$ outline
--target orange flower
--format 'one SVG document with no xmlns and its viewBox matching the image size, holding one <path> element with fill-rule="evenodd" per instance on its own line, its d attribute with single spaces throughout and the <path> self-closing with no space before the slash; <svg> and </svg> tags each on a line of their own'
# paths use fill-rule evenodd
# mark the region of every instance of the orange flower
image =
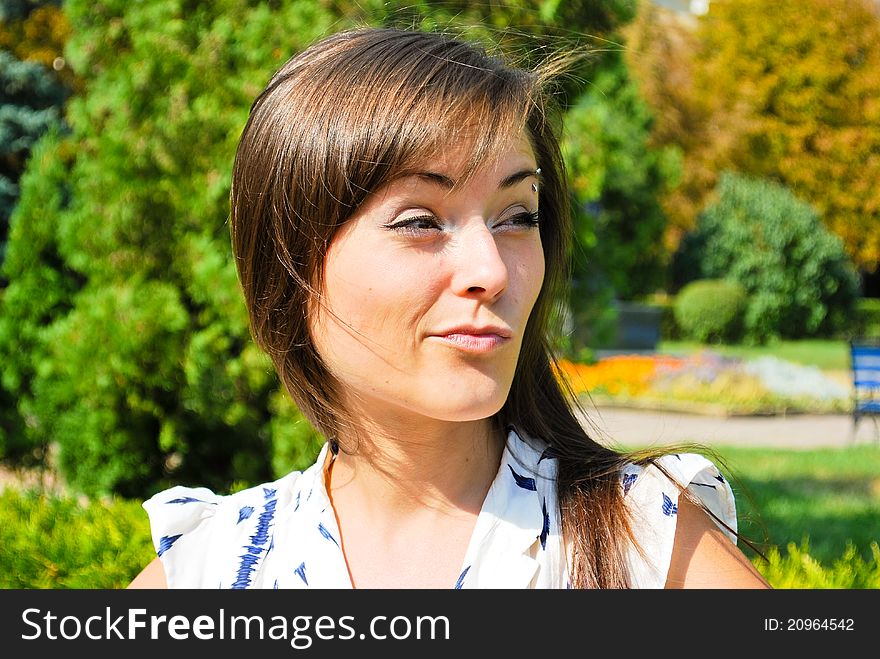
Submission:
<svg viewBox="0 0 880 659">
<path fill-rule="evenodd" d="M 676 370 L 684 365 L 684 359 L 668 356 L 646 355 L 620 355 L 603 359 L 594 364 L 582 364 L 560 359 L 556 376 L 566 379 L 575 394 L 590 393 L 601 393 L 614 396 L 622 394 L 636 396 L 644 393 L 659 370 Z"/>
</svg>

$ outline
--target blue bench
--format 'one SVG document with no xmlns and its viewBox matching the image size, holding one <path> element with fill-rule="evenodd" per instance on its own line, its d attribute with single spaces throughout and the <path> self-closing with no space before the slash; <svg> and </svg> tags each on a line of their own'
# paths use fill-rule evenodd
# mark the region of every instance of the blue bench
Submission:
<svg viewBox="0 0 880 659">
<path fill-rule="evenodd" d="M 880 416 L 880 341 L 852 340 L 850 344 L 851 367 L 853 386 L 853 440 L 855 440 L 859 423 L 862 419 L 867 417 L 872 419 L 875 427 L 875 437 L 880 444 L 880 426 L 877 421 Z"/>
</svg>

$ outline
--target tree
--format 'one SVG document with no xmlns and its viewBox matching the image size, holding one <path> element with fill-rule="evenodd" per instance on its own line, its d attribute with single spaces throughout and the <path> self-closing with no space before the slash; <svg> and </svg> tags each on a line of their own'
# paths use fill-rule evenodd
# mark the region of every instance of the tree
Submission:
<svg viewBox="0 0 880 659">
<path fill-rule="evenodd" d="M 718 171 L 729 165 L 730 135 L 716 129 L 719 123 L 731 124 L 728 109 L 711 98 L 697 99 L 694 90 L 693 54 L 699 45 L 693 25 L 678 15 L 652 2 L 640 2 L 636 19 L 622 29 L 626 40 L 625 59 L 641 95 L 651 109 L 654 120 L 651 127 L 649 143 L 653 148 L 674 148 L 681 154 L 681 174 L 678 184 L 666 190 L 659 200 L 669 219 L 663 243 L 670 253 L 675 252 L 683 236 L 693 229 L 698 214 L 717 183 Z"/>
<path fill-rule="evenodd" d="M 139 495 L 177 480 L 195 480 L 221 489 L 235 480 L 259 480 L 269 475 L 273 436 L 269 402 L 277 385 L 268 360 L 251 342 L 227 232 L 229 180 L 235 146 L 252 100 L 285 57 L 328 30 L 333 18 L 312 2 L 292 2 L 277 10 L 239 0 L 194 5 L 177 0 L 143 3 L 70 1 L 65 5 L 73 30 L 64 56 L 83 78 L 83 92 L 68 102 L 69 136 L 48 136 L 22 187 L 22 198 L 13 215 L 6 275 L 10 283 L 0 297 L 0 369 L 19 422 L 5 425 L 24 431 L 5 443 L 9 446 L 57 444 L 59 466 L 72 487 L 85 491 Z"/>
<path fill-rule="evenodd" d="M 685 159 L 685 181 L 669 206 L 680 211 L 675 224 L 686 229 L 715 185 L 719 171 L 727 169 L 779 181 L 817 208 L 827 228 L 842 238 L 851 258 L 861 270 L 872 271 L 880 267 L 880 166 L 880 58 L 880 16 L 873 0 L 780 0 L 770 9 L 761 0 L 718 0 L 699 21 L 696 30 L 675 42 L 671 58 L 660 59 L 663 50 L 650 40 L 662 26 L 646 12 L 640 23 L 643 49 L 633 53 L 631 61 L 648 60 L 635 67 L 641 79 L 663 65 L 679 73 L 653 86 L 648 98 L 658 116 L 669 118 L 655 137 L 662 144 L 681 144 Z M 678 90 L 672 90 L 673 79 L 682 84 Z"/>
<path fill-rule="evenodd" d="M 668 253 L 663 242 L 668 220 L 659 202 L 660 196 L 676 182 L 678 175 L 678 153 L 672 148 L 651 148 L 649 138 L 653 118 L 627 71 L 623 59 L 616 53 L 609 53 L 584 93 L 566 113 L 563 149 L 572 182 L 576 242 L 573 258 L 571 309 L 574 326 L 572 351 L 576 354 L 585 347 L 597 347 L 610 342 L 616 323 L 612 300 L 636 300 L 667 287 Z"/>
<path fill-rule="evenodd" d="M 66 75 L 63 59 L 59 59 L 67 33 L 67 24 L 56 2 L 5 0 L 0 4 L 0 265 L 4 259 L 9 219 L 18 198 L 18 183 L 33 145 L 42 134 L 61 121 L 61 109 L 69 91 L 70 76 Z"/>
<path fill-rule="evenodd" d="M 598 72 L 585 92 L 566 114 L 566 136 L 564 148 L 576 199 L 577 232 L 587 260 L 607 274 L 619 299 L 632 300 L 664 288 L 668 256 L 662 242 L 667 220 L 658 200 L 661 194 L 674 185 L 678 176 L 677 152 L 673 148 L 651 149 L 648 143 L 653 117 L 629 77 L 623 61 L 618 57 L 612 64 L 610 60 Z"/>
</svg>

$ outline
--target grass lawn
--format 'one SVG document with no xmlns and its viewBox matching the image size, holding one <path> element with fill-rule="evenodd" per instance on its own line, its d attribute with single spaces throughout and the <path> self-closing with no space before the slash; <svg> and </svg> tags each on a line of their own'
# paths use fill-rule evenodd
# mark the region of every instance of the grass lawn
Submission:
<svg viewBox="0 0 880 659">
<path fill-rule="evenodd" d="M 673 354 L 688 354 L 703 349 L 707 349 L 729 356 L 750 359 L 766 356 L 773 356 L 798 364 L 816 366 L 821 369 L 834 371 L 849 370 L 850 366 L 849 346 L 847 342 L 842 340 L 801 340 L 797 341 L 781 341 L 761 346 L 733 345 L 709 345 L 680 341 L 661 341 L 657 348 L 658 352 Z"/>
<path fill-rule="evenodd" d="M 809 541 L 810 555 L 826 566 L 842 556 L 850 540 L 865 560 L 871 559 L 870 543 L 880 541 L 880 447 L 871 444 L 845 448 L 798 451 L 779 449 L 729 448 L 723 447 L 714 449 L 729 469 L 721 469 L 730 475 L 737 501 L 740 532 L 758 544 L 776 545 L 784 551 L 789 542 L 800 545 L 804 539 Z M 743 549 L 751 556 L 755 555 L 744 544 Z"/>
</svg>

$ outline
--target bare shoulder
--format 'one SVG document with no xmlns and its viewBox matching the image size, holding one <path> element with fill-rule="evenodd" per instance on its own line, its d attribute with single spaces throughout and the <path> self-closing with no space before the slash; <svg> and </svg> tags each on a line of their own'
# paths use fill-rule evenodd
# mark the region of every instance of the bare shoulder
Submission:
<svg viewBox="0 0 880 659">
<path fill-rule="evenodd" d="M 159 558 L 155 558 L 135 577 L 127 587 L 129 589 L 167 589 L 167 581 L 163 566 Z"/>
<path fill-rule="evenodd" d="M 682 495 L 678 505 L 678 517 L 671 560 L 665 588 L 677 589 L 686 588 L 714 588 L 735 589 L 742 588 L 765 589 L 771 587 L 740 549 L 730 541 L 706 512 Z"/>
</svg>

